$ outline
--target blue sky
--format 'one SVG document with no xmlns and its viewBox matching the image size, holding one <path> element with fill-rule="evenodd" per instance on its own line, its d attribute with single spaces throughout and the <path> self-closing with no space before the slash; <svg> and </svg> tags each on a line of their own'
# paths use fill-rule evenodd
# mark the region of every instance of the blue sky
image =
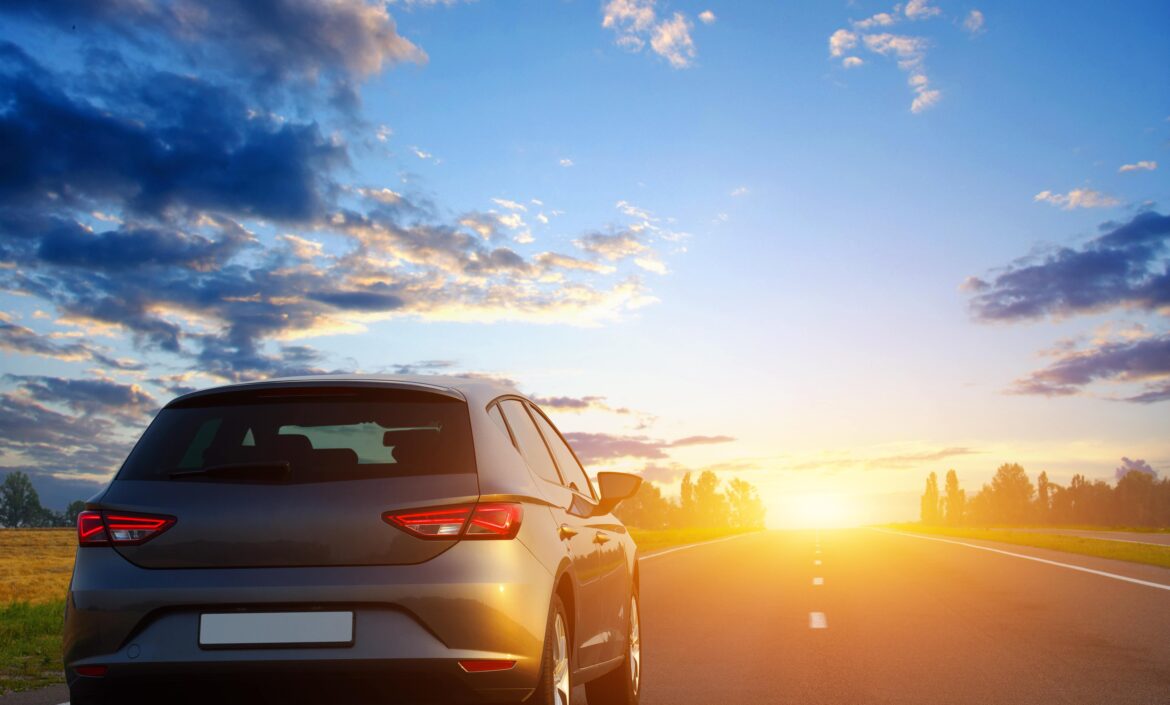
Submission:
<svg viewBox="0 0 1170 705">
<path fill-rule="evenodd" d="M 546 404 L 595 469 L 642 471 L 670 492 L 684 471 L 709 468 L 759 485 L 774 526 L 813 520 L 809 508 L 843 522 L 911 517 L 924 474 L 954 467 L 970 491 L 1008 461 L 1066 483 L 1074 472 L 1105 478 L 1128 456 L 1170 473 L 1170 275 L 1167 270 L 1170 121 L 1170 10 L 1162 3 L 888 3 L 506 2 L 149 2 L 9 3 L 0 35 L 0 151 L 10 155 L 0 187 L 0 394 L 0 467 L 28 470 L 51 505 L 84 495 L 112 472 L 153 411 L 181 390 L 280 373 L 336 370 L 453 372 L 506 376 Z"/>
</svg>

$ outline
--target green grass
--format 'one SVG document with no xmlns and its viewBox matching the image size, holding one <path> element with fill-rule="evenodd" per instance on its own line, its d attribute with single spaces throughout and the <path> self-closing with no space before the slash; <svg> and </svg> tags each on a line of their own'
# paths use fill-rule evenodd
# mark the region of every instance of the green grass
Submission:
<svg viewBox="0 0 1170 705">
<path fill-rule="evenodd" d="M 74 529 L 0 529 L 0 695 L 11 691 L 26 690 L 64 682 L 61 667 L 61 640 L 64 598 L 72 570 L 77 538 Z"/>
<path fill-rule="evenodd" d="M 630 528 L 629 530 L 637 545 L 640 554 L 645 555 L 651 552 L 678 545 L 697 543 L 758 530 L 753 529 L 722 527 L 706 527 L 704 528 L 658 529 L 646 529 Z"/>
<path fill-rule="evenodd" d="M 917 524 L 892 524 L 889 528 L 916 533 L 999 542 L 1059 551 L 1102 558 L 1118 560 L 1170 568 L 1170 546 L 1158 546 L 1128 543 L 1086 537 L 1016 531 L 1009 529 L 928 526 Z"/>
<path fill-rule="evenodd" d="M 63 601 L 36 604 L 17 602 L 0 607 L 0 695 L 13 691 L 24 690 L 62 683 L 63 675 L 61 668 L 61 635 L 64 605 Z"/>
</svg>

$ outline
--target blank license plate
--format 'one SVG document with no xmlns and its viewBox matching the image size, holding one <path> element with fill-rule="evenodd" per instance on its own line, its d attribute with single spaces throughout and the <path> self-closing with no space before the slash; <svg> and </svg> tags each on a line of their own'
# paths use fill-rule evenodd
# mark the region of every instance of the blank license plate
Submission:
<svg viewBox="0 0 1170 705">
<path fill-rule="evenodd" d="M 200 618 L 199 645 L 204 646 L 323 645 L 345 645 L 353 643 L 353 612 L 349 611 L 325 612 L 216 613 L 203 613 Z"/>
</svg>

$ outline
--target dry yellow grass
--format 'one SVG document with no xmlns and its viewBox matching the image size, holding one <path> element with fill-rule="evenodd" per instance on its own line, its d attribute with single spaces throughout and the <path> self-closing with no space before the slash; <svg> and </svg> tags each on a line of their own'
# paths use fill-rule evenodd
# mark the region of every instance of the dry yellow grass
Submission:
<svg viewBox="0 0 1170 705">
<path fill-rule="evenodd" d="M 65 596 L 72 571 L 77 544 L 76 533 L 74 529 L 2 529 L 0 533 L 0 606 L 18 601 L 36 604 L 62 601 Z"/>
</svg>

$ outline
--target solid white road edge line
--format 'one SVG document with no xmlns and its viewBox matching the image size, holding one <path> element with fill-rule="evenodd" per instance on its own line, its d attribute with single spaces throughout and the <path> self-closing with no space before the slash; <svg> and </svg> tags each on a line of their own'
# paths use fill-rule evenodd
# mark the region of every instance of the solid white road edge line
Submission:
<svg viewBox="0 0 1170 705">
<path fill-rule="evenodd" d="M 736 539 L 756 534 L 762 532 L 752 531 L 744 533 L 697 543 L 687 544 L 663 550 L 639 557 L 639 561 L 644 561 L 667 555 L 671 553 L 688 549 Z"/>
<path fill-rule="evenodd" d="M 908 537 L 953 544 L 982 550 L 1050 565 L 1144 586 L 1170 591 L 1170 585 L 1148 581 L 1080 566 L 1003 550 L 954 540 L 920 535 L 911 533 L 871 527 L 875 531 Z"/>
<path fill-rule="evenodd" d="M 809 612 L 809 629 L 827 629 L 827 622 L 826 615 L 822 612 Z"/>
</svg>

